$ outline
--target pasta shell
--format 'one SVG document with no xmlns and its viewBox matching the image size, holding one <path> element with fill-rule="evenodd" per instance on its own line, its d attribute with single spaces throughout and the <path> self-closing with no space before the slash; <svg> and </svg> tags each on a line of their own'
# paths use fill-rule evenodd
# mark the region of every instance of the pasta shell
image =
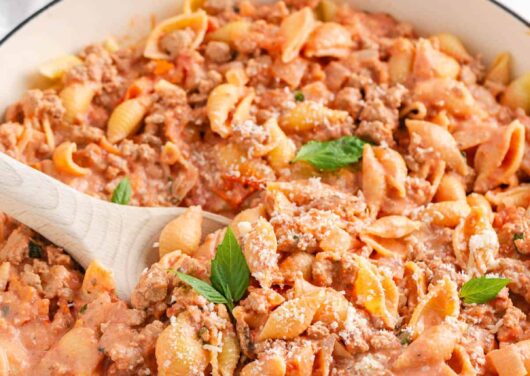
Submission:
<svg viewBox="0 0 530 376">
<path fill-rule="evenodd" d="M 478 174 L 474 186 L 474 190 L 478 192 L 484 192 L 504 183 L 508 183 L 519 168 L 523 159 L 525 151 L 525 129 L 522 123 L 515 119 L 510 125 L 496 129 L 492 134 L 488 141 L 479 146 L 475 155 L 475 168 Z"/>
<path fill-rule="evenodd" d="M 364 232 L 384 238 L 401 238 L 408 235 L 417 230 L 421 227 L 421 222 L 411 220 L 404 216 L 391 215 L 380 218 L 366 228 Z"/>
<path fill-rule="evenodd" d="M 312 267 L 315 256 L 311 254 L 304 252 L 296 252 L 286 257 L 281 263 L 280 266 L 280 270 L 283 276 L 288 280 L 292 281 L 301 274 L 304 279 L 311 282 L 312 276 Z"/>
<path fill-rule="evenodd" d="M 422 144 L 426 147 L 431 147 L 440 154 L 440 157 L 453 169 L 461 175 L 466 175 L 469 171 L 466 160 L 459 150 L 455 140 L 451 134 L 444 128 L 433 123 L 419 120 L 412 120 L 410 119 L 406 121 L 406 125 L 410 133 L 416 133 L 421 139 Z"/>
<path fill-rule="evenodd" d="M 450 365 L 451 366 L 447 365 L 447 368 L 450 368 L 452 373 L 454 370 L 458 370 L 458 376 L 476 376 L 477 373 L 471 361 L 470 356 L 466 350 L 462 345 L 457 344 L 454 348 L 453 352 L 449 361 Z"/>
<path fill-rule="evenodd" d="M 342 229 L 338 227 L 334 227 L 327 232 L 323 237 L 319 244 L 319 246 L 322 250 L 332 252 L 345 252 L 353 248 L 353 241 L 352 237 L 349 233 Z"/>
<path fill-rule="evenodd" d="M 247 234 L 243 246 L 243 252 L 250 270 L 253 277 L 257 279 L 262 287 L 270 287 L 276 274 L 279 271 L 278 264 L 277 241 L 273 226 L 261 216 L 252 226 L 252 230 Z"/>
<path fill-rule="evenodd" d="M 236 237 L 240 239 L 245 235 L 252 230 L 252 226 L 259 218 L 264 217 L 266 213 L 264 206 L 261 204 L 255 207 L 243 210 L 236 215 L 232 221 L 231 226 Z"/>
<path fill-rule="evenodd" d="M 375 156 L 385 172 L 385 180 L 388 187 L 396 191 L 398 197 L 405 197 L 406 193 L 405 185 L 408 171 L 404 160 L 400 153 L 390 148 L 374 147 L 373 150 Z"/>
<path fill-rule="evenodd" d="M 235 111 L 237 105 L 242 95 L 242 89 L 238 86 L 231 84 L 220 84 L 209 94 L 206 109 L 210 124 L 211 129 L 225 139 L 231 132 L 229 124 L 229 117 L 232 112 Z"/>
<path fill-rule="evenodd" d="M 47 351 L 39 363 L 35 365 L 35 369 L 44 370 L 53 370 L 60 366 L 61 373 L 75 375 L 93 375 L 98 373 L 97 369 L 104 356 L 98 349 L 98 336 L 93 329 L 86 327 L 75 327 L 65 333 L 53 347 Z"/>
<path fill-rule="evenodd" d="M 450 358 L 460 334 L 458 330 L 453 326 L 447 323 L 440 323 L 442 324 L 427 328 L 424 333 L 411 343 L 399 356 L 394 363 L 392 367 L 397 370 L 407 374 L 406 370 L 419 369 L 423 371 L 425 366 L 425 374 L 448 375 L 455 375 L 454 371 L 451 370 L 446 373 L 439 373 L 439 367 L 435 365 L 443 365 L 445 360 Z M 429 372 L 432 368 L 428 366 L 433 364 L 437 371 Z"/>
<path fill-rule="evenodd" d="M 145 98 L 139 97 L 124 101 L 114 109 L 108 121 L 107 128 L 107 137 L 110 142 L 114 144 L 134 134 L 140 127 L 142 121 L 147 111 L 147 106 Z"/>
<path fill-rule="evenodd" d="M 280 28 L 280 34 L 282 39 L 281 54 L 281 58 L 284 63 L 288 63 L 298 57 L 300 52 L 313 30 L 315 25 L 315 21 L 313 13 L 309 7 L 305 7 L 283 19 Z"/>
<path fill-rule="evenodd" d="M 347 29 L 338 23 L 330 22 L 326 22 L 317 26 L 313 31 L 307 41 L 304 48 L 304 54 L 308 57 L 328 57 L 343 58 L 348 55 L 353 44 L 350 33 Z"/>
<path fill-rule="evenodd" d="M 300 103 L 281 116 L 279 120 L 280 127 L 284 130 L 294 132 L 308 131 L 322 124 L 339 124 L 346 121 L 349 115 L 346 111 L 334 110 L 327 107 L 317 102 L 309 101 L 305 101 Z"/>
<path fill-rule="evenodd" d="M 308 61 L 300 57 L 298 57 L 288 63 L 281 62 L 281 59 L 275 59 L 271 68 L 273 76 L 278 80 L 282 81 L 289 85 L 293 90 L 299 87 L 308 67 Z M 311 87 L 315 88 L 315 85 L 324 85 L 319 80 L 316 83 L 307 85 L 302 88 L 302 92 L 304 95 L 306 100 L 311 100 L 320 101 L 324 90 L 318 91 L 313 89 L 316 94 L 311 94 Z"/>
<path fill-rule="evenodd" d="M 530 112 L 530 73 L 527 73 L 511 82 L 505 91 L 501 99 L 501 103 L 513 109 L 522 108 L 528 115 Z"/>
<path fill-rule="evenodd" d="M 411 103 L 401 110 L 399 114 L 400 118 L 409 118 L 417 120 L 421 120 L 425 118 L 427 114 L 427 108 L 422 102 L 416 101 Z M 444 126 L 444 128 L 448 128 L 436 121 L 431 121 L 436 124 Z"/>
<path fill-rule="evenodd" d="M 79 116 L 85 114 L 88 110 L 96 92 L 93 86 L 86 84 L 80 84 L 76 83 L 65 87 L 60 93 L 60 97 L 64 107 L 65 107 L 65 119 L 70 122 L 74 121 Z"/>
<path fill-rule="evenodd" d="M 45 117 L 42 122 L 42 126 L 44 133 L 47 145 L 49 146 L 50 150 L 54 150 L 55 148 L 55 139 L 54 135 L 49 119 Z"/>
<path fill-rule="evenodd" d="M 203 6 L 204 0 L 184 0 L 183 5 L 183 13 L 186 14 L 192 14 L 192 13 L 197 11 L 198 10 Z"/>
<path fill-rule="evenodd" d="M 104 292 L 113 292 L 115 288 L 115 282 L 113 276 L 112 271 L 102 266 L 99 262 L 95 260 L 91 262 L 86 270 L 82 285 L 81 291 L 85 294 L 90 296 L 95 297 Z"/>
<path fill-rule="evenodd" d="M 117 40 L 113 37 L 108 37 L 104 40 L 103 44 L 103 48 L 109 52 L 109 53 L 113 53 L 119 50 L 120 49 L 120 45 Z"/>
<path fill-rule="evenodd" d="M 241 124 L 246 120 L 250 119 L 250 112 L 252 103 L 255 97 L 255 93 L 252 91 L 243 96 L 235 109 L 231 121 L 232 124 Z"/>
<path fill-rule="evenodd" d="M 159 238 L 159 247 L 160 257 L 161 257 L 168 253 L 176 250 L 180 250 L 184 253 L 191 255 L 198 247 L 200 243 L 202 235 L 202 223 L 203 219 L 200 206 L 195 206 L 189 208 L 181 215 L 167 224 L 163 229 Z"/>
<path fill-rule="evenodd" d="M 452 34 L 448 33 L 440 33 L 431 37 L 431 39 L 437 42 L 441 51 L 463 63 L 468 62 L 472 60 L 472 58 L 468 52 L 459 38 Z"/>
<path fill-rule="evenodd" d="M 11 263 L 7 261 L 5 261 L 0 264 L 0 292 L 2 292 L 6 289 L 9 279 L 11 267 Z M 3 231 L 0 226 L 0 240 L 4 241 Z"/>
<path fill-rule="evenodd" d="M 79 65 L 83 63 L 81 59 L 74 55 L 64 55 L 53 59 L 40 66 L 39 73 L 45 77 L 52 80 L 60 78 L 63 74 L 73 67 Z"/>
<path fill-rule="evenodd" d="M 421 39 L 417 42 L 413 69 L 414 75 L 418 78 L 425 79 L 434 77 L 456 79 L 460 72 L 460 64 L 453 58 L 433 47 L 432 43 L 425 39 Z"/>
<path fill-rule="evenodd" d="M 316 350 L 314 348 L 311 343 L 309 341 L 299 344 L 301 345 L 296 346 L 288 353 L 287 364 L 288 369 L 290 375 L 297 376 L 309 376 L 313 375 L 313 367 L 315 358 L 314 354 Z"/>
<path fill-rule="evenodd" d="M 247 364 L 241 371 L 240 376 L 286 376 L 286 363 L 284 358 L 278 355 L 272 355 L 261 359 L 253 361 Z"/>
<path fill-rule="evenodd" d="M 479 145 L 489 140 L 493 132 L 497 127 L 497 125 L 492 123 L 474 123 L 470 124 L 468 123 L 463 126 L 458 126 L 455 130 L 451 130 L 451 132 L 461 150 L 466 150 Z"/>
<path fill-rule="evenodd" d="M 0 375 L 7 376 L 11 373 L 10 370 L 10 366 L 8 357 L 6 351 L 2 348 L 0 348 Z"/>
<path fill-rule="evenodd" d="M 239 20 L 237 21 L 233 21 L 226 24 L 214 31 L 207 34 L 207 40 L 219 41 L 227 43 L 232 45 L 237 40 L 248 34 L 249 30 L 250 32 L 251 23 L 245 20 Z"/>
<path fill-rule="evenodd" d="M 369 144 L 365 144 L 363 149 L 362 168 L 362 189 L 367 204 L 370 210 L 370 214 L 375 217 L 380 209 L 386 194 L 385 173 L 384 169 L 375 156 L 373 149 Z"/>
<path fill-rule="evenodd" d="M 315 296 L 321 294 L 323 294 L 326 289 L 322 287 L 316 286 L 310 283 L 303 279 L 297 278 L 295 281 L 293 289 L 294 293 L 293 296 L 296 297 L 311 296 Z"/>
<path fill-rule="evenodd" d="M 229 172 L 238 171 L 246 158 L 246 153 L 237 145 L 233 143 L 219 143 L 216 149 L 216 161 L 218 165 L 223 172 Z"/>
<path fill-rule="evenodd" d="M 488 353 L 486 357 L 487 361 L 491 368 L 497 372 L 499 376 L 524 376 L 528 374 L 528 360 L 526 355 L 530 349 L 530 340 L 525 340 L 514 344 L 508 345 L 499 349 L 493 350 Z"/>
<path fill-rule="evenodd" d="M 508 85 L 510 81 L 511 77 L 511 66 L 512 60 L 511 55 L 507 52 L 503 52 L 496 56 L 496 57 L 489 68 L 485 78 L 485 82 L 492 82 L 503 85 Z"/>
<path fill-rule="evenodd" d="M 392 46 L 390 50 L 390 58 L 388 63 L 389 75 L 392 83 L 404 83 L 408 78 L 411 72 L 414 59 L 414 45 L 409 39 L 403 38 L 398 38 Z"/>
<path fill-rule="evenodd" d="M 215 256 L 218 246 L 222 241 L 226 232 L 224 228 L 216 231 L 205 236 L 203 243 L 194 251 L 192 256 L 197 259 L 208 262 L 212 260 Z"/>
<path fill-rule="evenodd" d="M 472 275 L 483 275 L 491 268 L 498 253 L 499 247 L 498 237 L 491 224 L 488 210 L 481 206 L 474 206 L 465 220 L 458 225 L 453 234 L 453 248 L 457 261 L 458 265 Z"/>
<path fill-rule="evenodd" d="M 397 320 L 397 315 L 398 293 L 397 288 L 393 280 L 385 275 L 380 274 L 378 270 L 370 261 L 363 257 L 357 257 L 358 267 L 357 276 L 354 283 L 354 289 L 358 304 L 362 305 L 367 311 L 381 319 L 387 328 L 393 328 Z"/>
<path fill-rule="evenodd" d="M 427 288 L 427 283 L 425 273 L 417 264 L 411 261 L 407 261 L 404 266 L 404 278 L 406 286 L 408 292 L 407 299 L 407 304 L 409 308 L 415 307 L 423 298 L 426 294 Z"/>
<path fill-rule="evenodd" d="M 483 211 L 488 217 L 489 218 L 489 222 L 492 223 L 494 218 L 494 216 L 491 205 L 487 199 L 483 195 L 476 193 L 472 193 L 466 197 L 466 200 L 470 208 L 480 207 Z"/>
<path fill-rule="evenodd" d="M 170 165 L 172 165 L 182 160 L 183 157 L 178 146 L 171 142 L 171 141 L 167 141 L 162 148 L 160 159 L 161 162 Z"/>
<path fill-rule="evenodd" d="M 175 322 L 166 327 L 157 339 L 155 351 L 156 359 L 158 367 L 158 374 L 161 376 L 185 376 L 203 373 L 208 365 L 208 358 L 206 350 L 204 350 L 197 334 L 190 321 L 189 314 L 186 311 L 177 317 Z"/>
<path fill-rule="evenodd" d="M 227 83 L 242 87 L 246 85 L 248 82 L 248 77 L 243 68 L 244 67 L 234 67 L 236 68 L 229 69 L 225 74 L 226 79 Z"/>
<path fill-rule="evenodd" d="M 314 374 L 316 376 L 327 376 L 331 375 L 332 370 L 334 361 L 339 349 L 342 350 L 341 355 L 349 352 L 342 346 L 339 347 L 340 342 L 337 340 L 336 336 L 328 336 L 327 338 L 323 339 L 320 345 L 320 348 L 316 355 L 315 359 Z M 345 358 L 348 359 L 347 355 Z"/>
<path fill-rule="evenodd" d="M 408 325 L 412 330 L 414 338 L 421 334 L 425 329 L 441 324 L 448 317 L 457 317 L 460 310 L 460 301 L 458 295 L 456 284 L 447 278 L 445 278 L 432 288 L 430 292 L 423 298 L 414 310 Z"/>
<path fill-rule="evenodd" d="M 288 166 L 290 161 L 294 160 L 296 153 L 296 147 L 293 141 L 287 137 L 276 121 L 272 119 L 267 122 L 272 145 L 277 145 L 269 151 L 267 155 L 267 158 L 272 168 L 277 171 Z"/>
<path fill-rule="evenodd" d="M 361 240 L 382 256 L 387 257 L 405 257 L 408 251 L 407 244 L 403 241 L 399 239 L 392 239 L 384 238 L 372 235 L 365 234 L 361 234 L 360 237 Z"/>
<path fill-rule="evenodd" d="M 323 298 L 321 294 L 305 296 L 290 300 L 282 304 L 271 313 L 257 337 L 257 341 L 263 341 L 267 339 L 294 339 L 305 331 L 310 325 L 317 310 L 321 304 Z"/>
<path fill-rule="evenodd" d="M 453 173 L 446 173 L 442 178 L 436 192 L 435 197 L 434 197 L 436 201 L 451 201 L 466 200 L 466 193 L 464 185 L 462 181 L 459 176 Z"/>
<path fill-rule="evenodd" d="M 151 59 L 159 59 L 166 60 L 172 58 L 169 54 L 161 49 L 160 42 L 164 35 L 179 30 L 189 29 L 194 32 L 193 38 L 188 48 L 195 49 L 201 44 L 205 36 L 208 24 L 208 17 L 204 11 L 200 10 L 193 13 L 183 14 L 167 19 L 156 26 L 153 31 L 149 34 L 144 51 L 144 57 Z"/>
<path fill-rule="evenodd" d="M 70 142 L 64 142 L 53 151 L 52 158 L 56 169 L 61 172 L 76 176 L 83 176 L 87 175 L 91 171 L 87 168 L 84 168 L 76 164 L 73 158 L 73 154 L 77 149 L 77 144 Z"/>
<path fill-rule="evenodd" d="M 526 207 L 530 207 L 530 184 L 521 184 L 521 185 L 514 187 L 508 189 L 503 191 L 491 191 L 487 192 L 486 197 L 490 202 L 497 206 L 503 205 L 507 207 L 514 206 Z"/>
<path fill-rule="evenodd" d="M 341 292 L 333 289 L 324 289 L 324 297 L 321 305 L 314 315 L 313 322 L 321 321 L 327 325 L 332 326 L 334 322 L 339 324 L 339 327 L 343 327 L 347 319 L 348 311 L 350 304 L 349 302 Z"/>
<path fill-rule="evenodd" d="M 444 202 L 435 203 L 428 205 L 421 214 L 423 220 L 438 226 L 451 227 L 456 227 L 460 222 L 463 219 L 468 216 L 471 210 L 467 202 L 462 201 L 442 201 Z"/>
<path fill-rule="evenodd" d="M 99 142 L 99 146 L 106 151 L 111 154 L 117 155 L 121 155 L 121 153 L 119 149 L 114 145 L 109 142 L 106 137 L 102 136 Z"/>
<path fill-rule="evenodd" d="M 435 194 L 444 175 L 446 168 L 446 161 L 439 159 L 434 159 L 436 160 L 431 160 L 425 164 L 421 165 L 416 177 L 423 179 L 428 182 L 431 186 L 429 192 L 428 201 L 431 201 Z"/>
<path fill-rule="evenodd" d="M 222 346 L 221 351 L 218 356 L 218 362 L 219 372 L 221 376 L 230 376 L 234 375 L 235 370 L 239 361 L 240 355 L 240 348 L 239 343 L 235 334 L 232 329 L 228 331 L 223 333 Z"/>
<path fill-rule="evenodd" d="M 451 114 L 466 116 L 470 116 L 474 114 L 483 115 L 479 106 L 476 105 L 475 100 L 468 88 L 461 82 L 448 78 L 433 78 L 416 83 L 414 94 L 415 99 L 432 106 L 437 106 L 442 103 L 444 108 Z"/>
</svg>

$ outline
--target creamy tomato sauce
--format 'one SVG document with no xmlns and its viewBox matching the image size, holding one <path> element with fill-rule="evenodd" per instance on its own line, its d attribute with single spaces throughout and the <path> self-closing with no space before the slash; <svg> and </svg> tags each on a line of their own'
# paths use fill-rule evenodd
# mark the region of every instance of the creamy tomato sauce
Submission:
<svg viewBox="0 0 530 376">
<path fill-rule="evenodd" d="M 193 206 L 160 240 L 160 260 L 143 273 L 128 303 L 115 297 L 111 274 L 95 262 L 84 272 L 66 252 L 0 212 L 0 375 L 369 375 L 523 375 L 530 371 L 530 330 L 527 315 L 530 309 L 530 120 L 524 110 L 530 93 L 524 89 L 527 78 L 510 77 L 509 57 L 502 55 L 489 67 L 454 35 L 418 36 L 411 26 L 384 14 L 373 14 L 327 0 L 289 0 L 263 5 L 227 0 L 206 0 L 202 3 L 186 2 L 184 15 L 168 15 L 168 29 L 156 28 L 142 45 L 119 46 L 109 39 L 40 69 L 50 82 L 47 89 L 32 89 L 8 108 L 0 128 L 0 151 L 89 194 L 109 201 L 119 183 L 127 176 L 132 189 L 131 206 Z M 250 285 L 232 311 L 223 304 L 214 304 L 179 278 L 175 270 L 210 283 L 211 263 L 227 230 L 200 235 L 200 209 L 235 217 L 231 226 L 250 270 Z M 330 147 L 331 158 L 295 157 L 311 143 L 353 139 L 357 143 L 346 152 L 352 160 L 342 164 L 339 146 Z M 494 291 L 469 298 L 464 284 L 483 278 L 508 280 Z"/>
</svg>

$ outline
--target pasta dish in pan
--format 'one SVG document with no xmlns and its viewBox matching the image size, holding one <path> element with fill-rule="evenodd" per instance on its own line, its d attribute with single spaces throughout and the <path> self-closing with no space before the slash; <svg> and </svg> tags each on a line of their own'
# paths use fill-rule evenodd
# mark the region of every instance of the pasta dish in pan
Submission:
<svg viewBox="0 0 530 376">
<path fill-rule="evenodd" d="M 0 128 L 0 151 L 89 194 L 119 204 L 145 206 L 187 206 L 186 212 L 166 225 L 156 246 L 161 258 L 142 274 L 129 302 L 116 298 L 112 273 L 95 260 L 84 272 L 66 252 L 0 212 L 0 375 L 215 375 L 219 376 L 438 375 L 526 375 L 530 370 L 530 150 L 530 74 L 512 78 L 509 53 L 502 52 L 487 65 L 450 32 L 420 38 L 409 25 L 384 14 L 370 14 L 330 0 L 286 0 L 258 6 L 246 0 L 186 0 L 182 13 L 157 23 L 144 42 L 128 47 L 111 39 L 89 46 L 76 55 L 62 55 L 38 68 L 48 86 L 31 90 L 8 108 Z M 201 234 L 202 209 L 233 217 L 231 226 L 211 234 Z"/>
</svg>

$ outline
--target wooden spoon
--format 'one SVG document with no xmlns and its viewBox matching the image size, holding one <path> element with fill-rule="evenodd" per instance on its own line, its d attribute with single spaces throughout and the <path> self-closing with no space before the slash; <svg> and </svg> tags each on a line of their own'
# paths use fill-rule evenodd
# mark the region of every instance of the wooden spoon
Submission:
<svg viewBox="0 0 530 376">
<path fill-rule="evenodd" d="M 171 220 L 184 212 L 185 208 L 134 207 L 115 204 L 86 195 L 0 152 L 0 210 L 44 236 L 52 242 L 68 251 L 71 256 L 85 268 L 95 259 L 113 272 L 119 297 L 127 299 L 135 286 L 142 271 L 158 259 L 158 252 L 152 248 L 163 227 Z M 203 234 L 208 234 L 229 224 L 229 219 L 209 212 L 203 212 Z"/>
</svg>

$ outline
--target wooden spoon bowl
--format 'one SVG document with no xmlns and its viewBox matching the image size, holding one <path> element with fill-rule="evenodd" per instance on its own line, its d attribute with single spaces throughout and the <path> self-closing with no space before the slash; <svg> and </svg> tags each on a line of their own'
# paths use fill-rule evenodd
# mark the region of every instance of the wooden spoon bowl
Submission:
<svg viewBox="0 0 530 376">
<path fill-rule="evenodd" d="M 37 232 L 64 249 L 85 268 L 95 259 L 113 272 L 118 296 L 127 299 L 135 286 L 142 271 L 157 260 L 158 254 L 153 246 L 161 230 L 168 222 L 184 212 L 185 208 L 139 207 L 120 205 L 98 199 L 80 192 L 0 152 L 0 210 Z M 208 234 L 229 224 L 229 219 L 209 212 L 203 212 L 203 234 Z"/>
</svg>

